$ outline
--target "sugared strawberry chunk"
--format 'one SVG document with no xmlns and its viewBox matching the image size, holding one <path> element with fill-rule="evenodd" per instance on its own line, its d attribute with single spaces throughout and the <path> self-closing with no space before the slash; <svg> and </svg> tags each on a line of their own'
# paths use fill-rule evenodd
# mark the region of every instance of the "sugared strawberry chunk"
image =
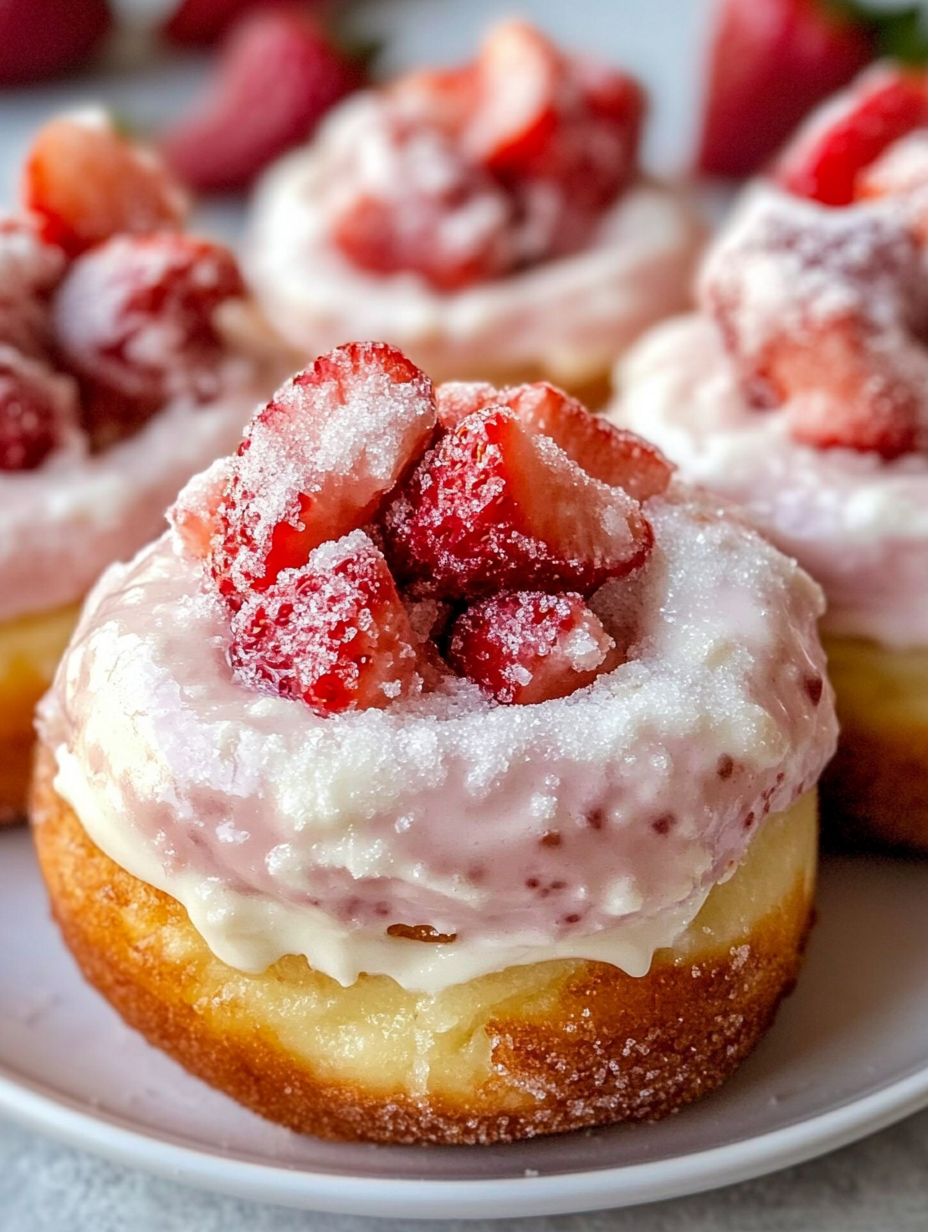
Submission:
<svg viewBox="0 0 928 1232">
<path fill-rule="evenodd" d="M 118 433 L 154 413 L 172 396 L 186 396 L 205 401 L 216 391 L 216 367 L 225 346 L 215 320 L 218 308 L 229 300 L 242 297 L 246 291 L 233 255 L 220 245 L 179 234 L 166 232 L 149 236 L 117 236 L 74 261 L 54 300 L 53 317 L 62 358 L 83 382 L 89 426 Z"/>
<path fill-rule="evenodd" d="M 252 420 L 238 453 L 220 511 L 221 528 L 212 549 L 211 567 L 221 591 L 234 606 L 252 590 L 265 590 L 283 569 L 301 568 L 314 548 L 365 524 L 375 514 L 385 494 L 390 491 L 427 446 L 436 425 L 434 394 L 428 377 L 394 348 L 382 343 L 352 343 L 318 358 L 281 390 Z"/>
<path fill-rule="evenodd" d="M 37 219 L 43 238 L 74 256 L 118 233 L 142 234 L 178 227 L 186 212 L 186 197 L 153 153 L 120 137 L 103 113 L 92 112 L 55 119 L 39 131 L 24 165 L 23 204 Z"/>
<path fill-rule="evenodd" d="M 40 364 L 24 357 L 9 347 L 0 346 L 0 472 L 29 471 L 38 468 L 55 448 L 61 444 L 66 432 L 74 428 L 77 416 L 76 392 L 68 378 L 58 376 Z"/>
<path fill-rule="evenodd" d="M 610 671 L 624 660 L 594 613 L 576 592 L 553 595 L 536 592 L 505 592 L 486 599 L 467 609 L 453 624 L 449 646 L 449 661 L 459 674 L 469 677 L 502 703 L 529 705 L 565 696 L 589 684 L 603 671 Z"/>
<path fill-rule="evenodd" d="M 179 493 L 174 503 L 167 511 L 167 519 L 178 535 L 188 553 L 198 559 L 205 559 L 209 553 L 213 538 L 219 529 L 219 509 L 231 474 L 232 462 L 230 458 L 224 457 L 217 460 L 206 470 L 193 476 Z"/>
<path fill-rule="evenodd" d="M 599 483 L 574 464 L 551 440 L 525 432 L 511 410 L 496 407 L 470 415 L 427 454 L 387 510 L 383 521 L 388 555 L 400 579 L 415 581 L 419 591 L 450 599 L 472 599 L 500 589 L 558 591 L 567 589 L 589 594 L 610 577 L 623 576 L 643 563 L 650 549 L 653 535 L 637 501 L 621 490 Z"/>
<path fill-rule="evenodd" d="M 847 205 L 854 200 L 856 182 L 860 174 L 895 141 L 917 128 L 928 126 L 928 75 L 910 70 L 881 66 L 862 76 L 858 83 L 812 116 L 786 148 L 775 169 L 776 180 L 791 193 L 833 206 Z"/>
<path fill-rule="evenodd" d="M 912 228 L 922 245 L 928 244 L 928 127 L 917 130 L 896 142 L 857 177 L 854 194 L 858 200 L 892 199 L 901 205 Z"/>
<path fill-rule="evenodd" d="M 701 303 L 718 321 L 748 397 L 759 406 L 784 406 L 795 438 L 824 447 L 838 445 L 893 457 L 919 447 L 928 421 L 928 351 L 922 341 L 928 321 L 928 308 L 918 243 L 900 215 L 862 204 L 836 211 L 774 195 L 755 199 L 704 266 L 700 286 Z"/>
<path fill-rule="evenodd" d="M 468 414 L 492 405 L 506 406 L 514 412 L 525 429 L 532 433 L 549 437 L 578 465 L 592 477 L 612 486 L 621 487 L 640 502 L 667 490 L 673 468 L 657 449 L 633 433 L 616 427 L 603 418 L 592 414 L 578 401 L 545 381 L 498 390 L 486 383 L 448 382 L 435 391 L 439 420 L 445 428 L 453 428 Z"/>
<path fill-rule="evenodd" d="M 61 249 L 43 242 L 29 220 L 12 217 L 0 219 L 0 344 L 11 346 L 26 355 L 41 357 L 48 354 L 51 346 L 48 297 L 64 272 L 66 257 Z"/>
<path fill-rule="evenodd" d="M 302 568 L 283 571 L 262 595 L 252 595 L 233 617 L 229 659 L 239 678 L 254 688 L 301 700 L 322 716 L 375 707 L 382 708 L 414 691 L 419 683 L 413 637 L 407 616 L 384 558 L 363 531 L 356 531 L 344 538 L 316 548 Z"/>
</svg>

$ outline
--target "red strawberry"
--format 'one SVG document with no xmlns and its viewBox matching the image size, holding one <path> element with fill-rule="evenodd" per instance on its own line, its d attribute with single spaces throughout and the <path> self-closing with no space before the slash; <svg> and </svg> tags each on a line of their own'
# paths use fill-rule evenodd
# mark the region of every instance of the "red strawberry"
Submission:
<svg viewBox="0 0 928 1232">
<path fill-rule="evenodd" d="M 592 683 L 598 674 L 618 666 L 623 660 L 612 639 L 578 593 L 553 595 L 537 592 L 505 592 L 485 599 L 466 610 L 452 625 L 448 659 L 457 672 L 473 680 L 502 703 L 527 705 L 562 697 Z"/>
<path fill-rule="evenodd" d="M 302 700 L 322 716 L 374 707 L 383 708 L 411 692 L 417 684 L 416 657 L 409 620 L 383 556 L 362 531 L 316 548 L 301 569 L 284 571 L 262 595 L 253 595 L 233 617 L 229 659 L 238 677 L 251 687 Z"/>
<path fill-rule="evenodd" d="M 566 68 L 554 45 L 525 21 L 509 21 L 495 27 L 481 49 L 476 65 L 476 103 L 467 121 L 463 136 L 464 148 L 470 158 L 494 171 L 516 172 L 531 166 L 546 150 L 557 128 L 559 95 Z"/>
<path fill-rule="evenodd" d="M 872 34 L 850 21 L 821 0 L 717 0 L 708 68 L 708 87 L 696 162 L 699 170 L 713 175 L 744 176 L 756 170 L 780 145 L 810 108 L 850 80 L 876 54 Z"/>
<path fill-rule="evenodd" d="M 0 85 L 31 83 L 54 77 L 72 68 L 83 67 L 111 29 L 112 19 L 106 0 L 0 0 Z"/>
<path fill-rule="evenodd" d="M 860 204 L 838 210 L 773 194 L 751 199 L 738 222 L 713 249 L 703 267 L 699 290 L 702 305 L 718 322 L 747 397 L 759 406 L 785 406 L 793 436 L 807 443 L 877 452 L 888 458 L 918 447 L 920 421 L 928 424 L 928 355 L 919 339 L 928 323 L 928 312 L 919 247 L 904 218 Z"/>
<path fill-rule="evenodd" d="M 72 427 L 76 419 L 76 399 L 66 378 L 57 377 L 37 363 L 20 356 L 12 349 L 4 347 L 0 351 L 0 472 L 29 471 L 38 468 L 62 441 L 67 430 Z"/>
<path fill-rule="evenodd" d="M 225 247 L 179 234 L 165 232 L 149 236 L 117 236 L 75 260 L 56 294 L 52 311 L 63 360 L 83 382 L 90 425 L 105 432 L 130 426 L 154 412 L 171 396 L 182 395 L 205 400 L 216 391 L 216 368 L 225 347 L 214 320 L 217 309 L 230 299 L 244 296 L 245 288 L 234 258 Z"/>
<path fill-rule="evenodd" d="M 549 437 L 579 466 L 594 478 L 612 486 L 621 487 L 640 502 L 666 490 L 673 468 L 656 448 L 631 432 L 618 428 L 600 416 L 593 415 L 578 401 L 545 381 L 499 390 L 486 383 L 451 382 L 440 386 L 435 393 L 439 418 L 444 427 L 452 428 L 468 414 L 492 405 L 505 406 L 514 411 L 523 427 L 533 433 Z"/>
<path fill-rule="evenodd" d="M 776 180 L 789 192 L 834 206 L 848 205 L 854 198 L 857 177 L 894 142 L 917 128 L 928 126 L 928 75 L 902 69 L 881 67 L 864 76 L 858 84 L 810 118 L 784 152 L 775 169 Z"/>
<path fill-rule="evenodd" d="M 220 510 L 221 533 L 213 547 L 212 570 L 222 592 L 234 606 L 251 590 L 265 590 L 283 569 L 302 567 L 312 550 L 327 540 L 339 538 L 373 518 L 381 501 L 426 448 L 435 427 L 434 397 L 430 380 L 396 349 L 381 343 L 353 343 L 318 358 L 286 386 L 254 418 L 246 431 Z"/>
<path fill-rule="evenodd" d="M 181 0 L 162 28 L 162 32 L 169 41 L 180 46 L 206 47 L 215 42 L 237 18 L 249 9 L 263 6 L 275 0 Z"/>
<path fill-rule="evenodd" d="M 42 242 L 29 220 L 11 217 L 0 219 L 0 343 L 35 358 L 47 357 L 52 347 L 48 302 L 50 294 L 64 271 L 66 259 L 61 249 Z"/>
<path fill-rule="evenodd" d="M 201 192 L 245 188 L 265 166 L 288 149 L 306 140 L 322 116 L 341 98 L 362 84 L 364 75 L 360 64 L 339 52 L 315 22 L 293 7 L 277 5 L 247 15 L 236 25 L 222 51 L 215 81 L 201 108 L 165 131 L 158 142 L 167 160 L 182 180 Z"/>
<path fill-rule="evenodd" d="M 38 133 L 25 162 L 23 185 L 23 205 L 36 216 L 43 239 L 74 256 L 117 233 L 143 233 L 177 228 L 187 210 L 184 195 L 151 152 L 120 137 L 103 114 L 68 116 L 51 121 Z"/>
<path fill-rule="evenodd" d="M 527 433 L 509 409 L 492 408 L 468 416 L 424 458 L 387 511 L 384 522 L 388 553 L 400 576 L 418 582 L 418 589 L 442 598 L 472 599 L 500 589 L 573 590 L 589 594 L 610 577 L 623 576 L 644 562 L 652 545 L 652 532 L 636 500 L 589 477 L 550 441 Z"/>
</svg>

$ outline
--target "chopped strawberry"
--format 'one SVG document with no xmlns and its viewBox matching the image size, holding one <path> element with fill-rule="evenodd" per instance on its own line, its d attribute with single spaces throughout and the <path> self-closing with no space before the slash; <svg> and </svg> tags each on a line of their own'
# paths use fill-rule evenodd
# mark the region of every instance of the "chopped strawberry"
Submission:
<svg viewBox="0 0 928 1232">
<path fill-rule="evenodd" d="M 918 243 L 902 217 L 863 204 L 836 210 L 783 196 L 768 194 L 751 199 L 737 223 L 711 253 L 703 267 L 699 291 L 702 305 L 718 322 L 747 397 L 759 407 L 785 407 L 792 435 L 806 443 L 873 451 L 890 458 L 920 446 L 920 422 L 928 424 L 928 354 L 921 340 L 928 326 L 928 309 Z"/>
<path fill-rule="evenodd" d="M 566 69 L 555 46 L 537 30 L 524 21 L 509 21 L 496 27 L 484 43 L 476 64 L 476 103 L 464 129 L 463 144 L 470 158 L 494 171 L 517 171 L 533 165 L 550 144 L 558 123 L 558 104 Z"/>
<path fill-rule="evenodd" d="M 726 176 L 745 176 L 756 170 L 772 155 L 810 108 L 846 83 L 875 56 L 875 45 L 872 34 L 821 0 L 717 0 L 708 64 L 708 86 L 696 161 L 700 172 Z"/>
<path fill-rule="evenodd" d="M 364 82 L 362 66 L 339 51 L 318 25 L 295 6 L 276 5 L 245 15 L 234 27 L 224 48 L 210 93 L 194 112 L 164 132 L 158 142 L 168 162 L 183 181 L 202 192 L 245 188 L 270 161 L 308 138 L 320 119 L 335 103 Z"/>
<path fill-rule="evenodd" d="M 64 271 L 66 259 L 61 249 L 43 242 L 29 220 L 12 217 L 0 219 L 0 343 L 37 358 L 48 357 L 52 347 L 48 302 L 49 296 Z"/>
<path fill-rule="evenodd" d="M 915 129 L 928 126 L 928 74 L 900 68 L 881 66 L 862 77 L 859 83 L 813 115 L 790 143 L 778 161 L 775 171 L 776 180 L 791 193 L 833 206 L 844 206 L 854 200 L 857 177 L 894 142 Z"/>
<path fill-rule="evenodd" d="M 564 697 L 592 683 L 599 673 L 615 669 L 624 659 L 594 613 L 587 607 L 582 596 L 576 593 L 504 592 L 476 603 L 456 619 L 451 632 L 448 659 L 459 675 L 467 676 L 502 703 L 527 705 Z"/>
<path fill-rule="evenodd" d="M 178 228 L 187 210 L 184 194 L 151 151 L 119 136 L 103 113 L 85 113 L 55 119 L 38 132 L 24 166 L 23 199 L 25 207 L 37 218 L 43 239 L 74 256 L 116 234 L 130 233 L 141 234 Z"/>
<path fill-rule="evenodd" d="M 283 569 L 301 568 L 314 548 L 366 524 L 375 514 L 384 496 L 392 489 L 428 445 L 436 424 L 434 396 L 430 380 L 397 350 L 383 343 L 352 343 L 317 359 L 276 394 L 248 425 L 220 510 L 221 534 L 214 545 L 210 566 L 222 592 L 234 607 L 251 590 L 265 590 Z"/>
<path fill-rule="evenodd" d="M 233 617 L 229 659 L 238 677 L 251 687 L 306 702 L 320 716 L 370 708 L 383 708 L 412 692 L 417 685 L 416 656 L 409 621 L 384 558 L 364 533 L 356 530 L 348 536 L 315 549 L 301 568 L 283 571 L 262 595 L 252 595 Z"/>
<path fill-rule="evenodd" d="M 436 397 L 439 419 L 445 428 L 454 428 L 466 415 L 489 406 L 506 406 L 516 414 L 523 427 L 530 432 L 549 437 L 579 466 L 594 478 L 612 486 L 621 487 L 638 500 L 643 501 L 666 490 L 673 468 L 657 449 L 633 433 L 616 427 L 600 416 L 591 414 L 580 402 L 545 381 L 499 390 L 486 383 L 448 382 L 437 388 Z"/>
<path fill-rule="evenodd" d="M 246 290 L 232 254 L 221 245 L 169 232 L 147 236 L 117 236 L 75 260 L 54 298 L 53 315 L 62 358 L 83 383 L 91 428 L 127 428 L 149 416 L 173 395 L 205 400 L 216 392 L 216 368 L 225 347 L 216 324 L 217 309 L 230 299 L 242 297 Z"/>
<path fill-rule="evenodd" d="M 231 459 L 224 457 L 217 460 L 206 470 L 193 476 L 179 493 L 174 503 L 167 511 L 167 518 L 188 553 L 197 559 L 203 560 L 208 556 L 213 538 L 219 529 L 219 510 L 231 473 Z"/>
<path fill-rule="evenodd" d="M 0 472 L 29 471 L 38 468 L 53 450 L 61 444 L 66 433 L 76 423 L 76 398 L 69 382 L 7 347 L 0 349 Z"/>
<path fill-rule="evenodd" d="M 416 582 L 418 591 L 443 598 L 469 600 L 500 589 L 573 590 L 589 594 L 610 577 L 623 576 L 642 564 L 651 549 L 652 532 L 635 499 L 590 477 L 549 440 L 526 433 L 511 410 L 496 407 L 469 415 L 424 458 L 385 513 L 384 526 L 389 557 L 399 577 Z"/>
<path fill-rule="evenodd" d="M 0 0 L 0 85 L 22 84 L 47 80 L 73 68 L 84 66 L 112 28 L 112 18 L 107 0 Z"/>
</svg>

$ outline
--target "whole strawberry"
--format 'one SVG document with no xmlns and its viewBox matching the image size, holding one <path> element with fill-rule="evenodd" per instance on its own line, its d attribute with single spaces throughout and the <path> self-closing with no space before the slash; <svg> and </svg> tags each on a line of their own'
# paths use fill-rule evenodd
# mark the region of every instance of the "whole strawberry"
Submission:
<svg viewBox="0 0 928 1232">
<path fill-rule="evenodd" d="M 99 46 L 111 28 L 112 20 L 106 0 L 0 0 L 0 85 L 21 84 L 48 79 L 84 63 Z"/>
<path fill-rule="evenodd" d="M 696 162 L 699 170 L 713 175 L 746 176 L 758 168 L 778 148 L 799 121 L 817 103 L 849 81 L 877 52 L 872 30 L 837 13 L 825 0 L 718 0 L 708 68 L 707 95 Z"/>
<path fill-rule="evenodd" d="M 296 5 L 274 5 L 246 14 L 232 29 L 223 49 L 212 88 L 200 108 L 165 131 L 159 141 L 162 152 L 179 177 L 196 190 L 205 192 L 240 189 L 246 187 L 267 164 L 291 147 L 305 141 L 323 115 L 346 94 L 363 84 L 364 74 L 361 64 L 340 52 L 313 19 Z"/>
</svg>

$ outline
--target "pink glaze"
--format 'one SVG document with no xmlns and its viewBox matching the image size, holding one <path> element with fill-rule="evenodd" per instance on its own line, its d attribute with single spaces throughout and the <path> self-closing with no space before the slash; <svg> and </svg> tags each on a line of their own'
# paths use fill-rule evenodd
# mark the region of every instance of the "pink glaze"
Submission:
<svg viewBox="0 0 928 1232">
<path fill-rule="evenodd" d="M 454 678 L 390 707 L 319 718 L 303 703 L 253 692 L 234 677 L 228 662 L 229 615 L 201 586 L 202 568 L 172 531 L 127 565 L 111 567 L 95 590 L 41 713 L 42 736 L 58 752 L 58 786 L 97 843 L 127 869 L 179 898 L 214 951 L 230 964 L 257 971 L 284 953 L 305 953 L 313 966 L 348 984 L 363 970 L 391 974 L 407 987 L 430 990 L 508 965 L 561 955 L 603 957 L 641 975 L 657 946 L 669 944 L 695 914 L 712 885 L 730 875 L 764 815 L 784 809 L 814 782 L 835 747 L 836 725 L 817 629 L 821 592 L 799 568 L 713 500 L 679 487 L 647 504 L 657 542 L 648 566 L 631 579 L 607 585 L 591 602 L 607 629 L 629 650 L 629 661 L 569 697 L 530 706 L 496 706 L 473 683 Z M 425 945 L 385 935 L 392 923 L 427 925 L 458 938 L 453 944 Z"/>
<path fill-rule="evenodd" d="M 750 519 L 782 550 L 796 557 L 824 588 L 828 605 L 823 627 L 835 634 L 872 638 L 897 647 L 928 646 L 928 453 L 914 453 L 886 462 L 877 454 L 837 448 L 822 449 L 797 443 L 789 433 L 788 414 L 748 406 L 715 326 L 708 318 L 694 315 L 659 326 L 630 354 L 618 373 L 619 393 L 607 417 L 652 439 L 679 467 L 681 476 L 741 505 Z"/>
<path fill-rule="evenodd" d="M 355 268 L 337 249 L 332 238 L 333 221 L 342 205 L 346 183 L 361 169 L 374 185 L 397 173 L 378 141 L 380 96 L 368 91 L 337 107 L 312 145 L 284 159 L 270 171 L 258 191 L 245 263 L 252 284 L 272 324 L 301 353 L 316 355 L 352 337 L 385 339 L 400 347 L 436 381 L 539 369 L 552 379 L 568 384 L 601 375 L 619 352 L 652 323 L 690 303 L 689 282 L 704 233 L 683 194 L 643 181 L 631 187 L 604 214 L 585 249 L 550 260 L 513 274 L 455 292 L 438 292 L 413 272 L 376 276 Z M 475 212 L 473 218 L 455 221 L 456 227 L 494 225 L 494 219 Z"/>
</svg>

